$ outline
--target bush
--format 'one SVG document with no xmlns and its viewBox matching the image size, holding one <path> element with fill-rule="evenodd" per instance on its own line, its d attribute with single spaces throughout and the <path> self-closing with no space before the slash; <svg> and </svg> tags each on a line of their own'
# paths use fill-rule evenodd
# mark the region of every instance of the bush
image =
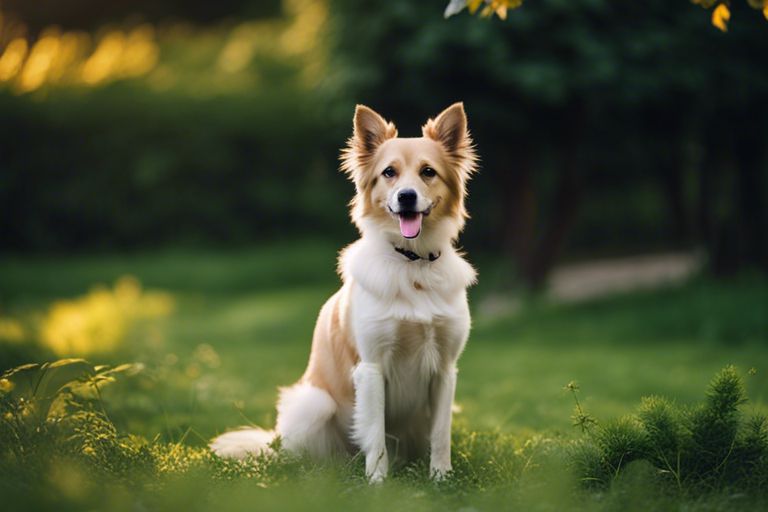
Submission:
<svg viewBox="0 0 768 512">
<path fill-rule="evenodd" d="M 641 460 L 651 464 L 663 479 L 674 484 L 681 490 L 699 489 L 709 491 L 731 488 L 750 490 L 766 489 L 768 485 L 768 423 L 763 415 L 744 416 L 741 408 L 747 400 L 743 381 L 734 366 L 728 366 L 719 372 L 712 381 L 702 404 L 692 408 L 680 407 L 661 397 L 644 398 L 636 414 L 591 428 L 585 438 L 577 443 L 572 452 L 572 462 L 582 481 L 592 486 L 608 486 L 630 462 Z"/>
<path fill-rule="evenodd" d="M 300 235 L 332 230 L 346 234 L 346 204 L 351 188 L 336 171 L 337 150 L 346 135 L 324 124 L 313 98 L 291 86 L 224 96 L 194 97 L 173 92 L 153 92 L 138 84 L 121 83 L 87 91 L 52 89 L 43 103 L 31 96 L 13 96 L 0 90 L 0 108 L 5 122 L 0 127 L 0 153 L 3 157 L 0 184 L 0 242 L 5 249 L 51 249 L 146 246 L 158 243 L 196 243 L 202 241 L 241 243 L 280 235 L 287 231 Z"/>
</svg>

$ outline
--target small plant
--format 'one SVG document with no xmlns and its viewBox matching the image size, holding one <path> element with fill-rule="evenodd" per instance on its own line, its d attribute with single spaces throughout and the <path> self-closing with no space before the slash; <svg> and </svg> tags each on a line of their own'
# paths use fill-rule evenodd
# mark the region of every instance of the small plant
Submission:
<svg viewBox="0 0 768 512">
<path fill-rule="evenodd" d="M 591 427 L 596 425 L 597 421 L 591 416 L 584 411 L 578 398 L 578 392 L 580 389 L 576 381 L 571 381 L 563 388 L 569 391 L 574 399 L 575 403 L 575 407 L 573 415 L 572 414 L 573 426 L 579 427 L 583 433 L 587 433 Z"/>
<path fill-rule="evenodd" d="M 572 454 L 572 463 L 583 482 L 591 486 L 606 486 L 612 483 L 631 462 L 640 460 L 651 464 L 661 479 L 672 483 L 680 491 L 694 489 L 709 491 L 726 488 L 745 489 L 765 489 L 768 484 L 768 423 L 762 414 L 745 418 L 741 408 L 747 401 L 745 388 L 741 377 L 733 366 L 728 366 L 719 372 L 711 382 L 704 401 L 695 407 L 688 408 L 679 406 L 661 397 L 652 396 L 643 399 L 636 413 L 605 424 L 597 424 L 581 407 L 577 397 L 578 387 L 566 386 L 572 392 L 577 403 L 575 425 L 581 427 L 586 437 L 576 444 Z"/>
</svg>

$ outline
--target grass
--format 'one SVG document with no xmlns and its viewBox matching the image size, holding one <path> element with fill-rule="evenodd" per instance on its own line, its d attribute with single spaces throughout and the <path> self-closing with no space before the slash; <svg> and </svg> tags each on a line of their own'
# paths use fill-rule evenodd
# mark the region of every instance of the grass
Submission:
<svg viewBox="0 0 768 512">
<path fill-rule="evenodd" d="M 148 438 L 146 461 L 168 468 L 156 482 L 129 456 L 127 472 L 103 487 L 90 466 L 66 453 L 41 467 L 42 474 L 14 471 L 9 484 L 32 492 L 12 494 L 20 505 L 47 508 L 151 509 L 328 508 L 363 506 L 373 509 L 499 508 L 616 510 L 641 508 L 750 509 L 765 503 L 765 495 L 724 490 L 679 494 L 658 491 L 652 471 L 641 465 L 630 469 L 606 491 L 581 493 L 565 463 L 571 444 L 583 436 L 572 424 L 573 398 L 563 386 L 577 380 L 584 409 L 603 424 L 634 411 L 643 395 L 665 395 L 684 407 L 700 402 L 714 373 L 731 363 L 742 370 L 750 399 L 745 412 L 768 412 L 768 329 L 768 282 L 763 275 L 747 275 L 725 281 L 698 279 L 677 287 L 633 293 L 577 304 L 554 304 L 541 299 L 526 299 L 518 310 L 488 316 L 481 305 L 499 290 L 484 281 L 471 293 L 475 325 L 461 362 L 457 401 L 463 411 L 455 416 L 454 477 L 440 486 L 428 482 L 424 464 L 401 468 L 386 486 L 372 489 L 363 483 L 359 459 L 317 467 L 304 461 L 265 461 L 255 470 L 213 461 L 203 448 L 206 440 L 227 428 L 250 423 L 273 426 L 276 386 L 292 383 L 304 370 L 313 324 L 320 306 L 338 285 L 332 268 L 336 249 L 322 243 L 290 244 L 223 253 L 178 251 L 117 256 L 0 258 L 0 316 L 19 318 L 31 329 L 53 301 L 86 293 L 96 283 L 112 284 L 120 275 L 134 274 L 146 288 L 171 292 L 176 305 L 171 317 L 137 323 L 116 351 L 91 357 L 94 363 L 140 362 L 144 369 L 133 376 L 122 376 L 103 390 L 103 403 L 118 432 Z M 23 363 L 57 358 L 28 333 L 24 341 L 0 342 L 0 361 L 5 369 Z M 71 463 L 73 477 L 58 465 Z"/>
</svg>

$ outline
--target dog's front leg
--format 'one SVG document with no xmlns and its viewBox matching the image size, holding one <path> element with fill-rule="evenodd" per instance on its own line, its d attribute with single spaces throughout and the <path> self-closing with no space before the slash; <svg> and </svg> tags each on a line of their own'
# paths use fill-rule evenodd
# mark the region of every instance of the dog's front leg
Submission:
<svg viewBox="0 0 768 512">
<path fill-rule="evenodd" d="M 445 372 L 439 374 L 433 377 L 431 394 L 432 400 L 431 408 L 433 416 L 430 437 L 430 475 L 434 478 L 439 480 L 444 478 L 451 470 L 451 436 L 452 408 L 455 392 L 457 371 L 455 367 L 451 367 Z"/>
<path fill-rule="evenodd" d="M 366 474 L 371 482 L 380 482 L 386 477 L 388 468 L 388 459 L 385 442 L 385 379 L 380 364 L 376 363 L 362 362 L 355 368 L 353 376 L 355 387 L 355 403 L 353 421 L 353 433 L 355 440 L 365 455 L 366 463 Z"/>
</svg>

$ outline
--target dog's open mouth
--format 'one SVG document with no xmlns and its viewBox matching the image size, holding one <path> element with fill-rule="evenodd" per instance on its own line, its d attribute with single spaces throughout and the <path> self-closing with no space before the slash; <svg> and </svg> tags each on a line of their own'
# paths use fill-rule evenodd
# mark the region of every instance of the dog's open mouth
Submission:
<svg viewBox="0 0 768 512">
<path fill-rule="evenodd" d="M 423 214 L 420 212 L 402 212 L 398 213 L 400 229 L 402 236 L 409 239 L 416 238 L 419 234 L 421 230 L 422 220 Z"/>
</svg>

